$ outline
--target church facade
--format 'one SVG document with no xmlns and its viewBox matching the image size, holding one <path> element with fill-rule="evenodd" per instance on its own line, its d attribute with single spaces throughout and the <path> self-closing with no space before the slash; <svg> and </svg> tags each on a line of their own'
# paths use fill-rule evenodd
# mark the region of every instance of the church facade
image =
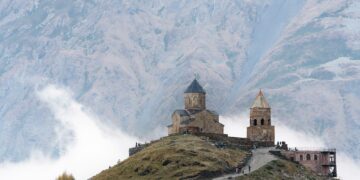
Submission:
<svg viewBox="0 0 360 180">
<path fill-rule="evenodd" d="M 275 138 L 275 129 L 273 125 L 272 127 L 271 120 L 271 108 L 267 101 L 266 100 L 261 90 L 260 90 L 251 108 L 250 109 L 250 125 L 247 129 L 247 138 L 248 138 L 252 141 L 257 141 L 274 142 Z"/>
<path fill-rule="evenodd" d="M 219 115 L 214 111 L 206 109 L 206 92 L 195 78 L 188 87 L 184 93 L 184 102 L 185 108 L 183 109 L 175 110 L 172 115 L 172 124 L 168 126 L 168 134 L 185 133 L 208 133 L 223 134 L 224 125 L 219 122 Z"/>
<path fill-rule="evenodd" d="M 168 126 L 168 134 L 187 133 L 205 133 L 224 134 L 224 125 L 219 122 L 219 115 L 214 111 L 206 109 L 206 92 L 196 79 L 194 79 L 184 92 L 184 109 L 179 109 L 174 111 L 171 117 L 172 119 L 172 124 Z M 252 141 L 261 142 L 266 142 L 274 144 L 275 136 L 275 127 L 271 123 L 271 108 L 264 96 L 261 90 L 260 90 L 253 103 L 250 109 L 250 125 L 247 129 L 247 138 Z"/>
</svg>

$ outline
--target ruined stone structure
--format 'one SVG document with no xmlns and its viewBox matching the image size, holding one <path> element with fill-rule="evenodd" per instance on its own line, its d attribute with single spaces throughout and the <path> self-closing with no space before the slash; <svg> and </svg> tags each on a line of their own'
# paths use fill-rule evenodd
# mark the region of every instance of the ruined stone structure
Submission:
<svg viewBox="0 0 360 180">
<path fill-rule="evenodd" d="M 336 162 L 336 150 L 334 149 L 309 150 L 300 150 L 297 149 L 293 150 L 284 150 L 280 151 L 283 156 L 292 161 L 297 162 L 312 170 L 321 176 L 334 177 L 338 176 L 337 175 Z"/>
<path fill-rule="evenodd" d="M 263 94 L 261 90 L 260 90 L 251 108 L 250 109 L 250 125 L 247 129 L 247 138 L 248 138 L 253 141 L 261 141 L 270 142 L 274 143 L 275 135 L 275 130 L 274 126 L 271 125 L 271 109 Z"/>
<path fill-rule="evenodd" d="M 176 110 L 172 115 L 172 124 L 168 126 L 168 134 L 185 133 L 210 133 L 223 134 L 224 125 L 219 122 L 219 115 L 214 111 L 206 109 L 206 93 L 202 87 L 195 78 L 186 90 L 184 94 L 184 99 L 185 109 Z"/>
</svg>

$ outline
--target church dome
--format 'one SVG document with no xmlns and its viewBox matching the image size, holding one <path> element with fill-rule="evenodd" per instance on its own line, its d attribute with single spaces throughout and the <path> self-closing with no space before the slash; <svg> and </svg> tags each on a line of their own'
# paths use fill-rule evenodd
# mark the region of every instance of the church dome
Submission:
<svg viewBox="0 0 360 180">
<path fill-rule="evenodd" d="M 203 88 L 195 78 L 190 85 L 188 87 L 185 92 L 186 93 L 201 93 L 206 94 L 205 90 Z"/>
</svg>

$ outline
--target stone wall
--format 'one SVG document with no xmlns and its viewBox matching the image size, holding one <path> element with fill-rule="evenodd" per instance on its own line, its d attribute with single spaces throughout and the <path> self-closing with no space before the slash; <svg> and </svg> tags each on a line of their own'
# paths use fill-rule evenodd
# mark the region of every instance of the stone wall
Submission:
<svg viewBox="0 0 360 180">
<path fill-rule="evenodd" d="M 270 126 L 271 124 L 271 109 L 269 108 L 251 108 L 250 111 L 250 126 L 255 126 L 255 119 L 256 121 L 256 125 L 267 125 Z M 264 122 L 265 123 L 261 124 L 261 120 L 264 120 Z"/>
<path fill-rule="evenodd" d="M 181 116 L 177 114 L 173 114 L 172 119 L 172 126 L 168 126 L 168 134 L 181 133 L 185 132 L 186 131 L 196 131 L 206 133 L 212 133 L 223 134 L 224 125 L 220 123 L 219 124 L 219 119 L 218 115 L 213 114 L 206 110 L 204 110 L 200 112 L 193 115 L 190 116 L 192 117 L 186 116 Z M 182 124 L 183 121 L 188 121 L 190 122 L 186 123 Z M 188 119 L 191 118 L 191 121 Z"/>
<path fill-rule="evenodd" d="M 184 98 L 185 105 L 185 109 L 202 109 L 200 110 L 206 109 L 206 95 L 201 93 L 185 93 Z"/>
<path fill-rule="evenodd" d="M 234 137 L 230 137 L 226 134 L 205 133 L 198 132 L 194 131 L 195 132 L 189 132 L 189 135 L 190 134 L 204 138 L 212 143 L 216 146 L 220 148 L 222 147 L 233 148 L 237 148 L 245 150 L 249 150 L 255 147 L 272 147 L 274 146 L 273 142 L 255 141 L 251 141 L 250 139 L 246 138 Z M 149 143 L 139 144 L 132 148 L 129 148 L 129 156 L 131 156 L 139 152 L 153 143 L 154 143 L 160 140 L 155 140 Z M 175 133 L 170 135 L 171 136 L 177 135 L 181 133 Z M 184 133 L 186 132 L 181 132 Z M 159 139 L 161 140 L 162 138 Z"/>
<path fill-rule="evenodd" d="M 220 144 L 228 147 L 237 148 L 245 150 L 249 150 L 255 147 L 273 147 L 275 143 L 271 142 L 259 141 L 251 141 L 250 139 L 246 138 L 234 137 L 230 137 L 226 134 L 203 133 L 194 133 L 194 135 L 199 136 L 205 137 L 207 138 L 215 144 Z"/>
<path fill-rule="evenodd" d="M 187 126 L 185 127 L 180 127 L 179 132 L 179 133 L 184 134 L 190 134 L 199 133 L 200 131 L 199 127 Z"/>
<path fill-rule="evenodd" d="M 212 133 L 223 134 L 223 130 L 224 126 L 215 119 L 217 118 L 214 118 L 214 115 L 205 110 L 203 111 L 198 113 L 193 116 L 195 116 L 194 118 L 195 120 L 188 125 L 191 126 L 199 127 L 200 131 L 200 132 L 207 133 Z M 218 119 L 218 116 L 217 117 Z"/>
<path fill-rule="evenodd" d="M 173 114 L 172 117 L 172 126 L 168 127 L 168 133 L 169 135 L 172 134 L 179 132 L 180 126 L 181 117 L 177 114 Z"/>
<path fill-rule="evenodd" d="M 247 136 L 250 140 L 255 141 L 269 141 L 274 143 L 275 134 L 275 130 L 274 126 L 263 126 L 259 125 L 261 126 L 253 126 L 247 127 Z"/>
<path fill-rule="evenodd" d="M 271 108 L 251 108 L 250 111 L 250 125 L 247 129 L 247 137 L 253 141 L 269 141 L 274 142 L 275 136 L 275 130 L 274 126 L 271 125 Z"/>
</svg>

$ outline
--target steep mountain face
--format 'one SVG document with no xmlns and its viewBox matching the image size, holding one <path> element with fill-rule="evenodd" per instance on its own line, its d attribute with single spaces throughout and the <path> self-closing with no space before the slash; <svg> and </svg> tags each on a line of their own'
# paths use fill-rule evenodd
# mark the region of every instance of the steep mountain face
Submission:
<svg viewBox="0 0 360 180">
<path fill-rule="evenodd" d="M 77 100 L 88 107 L 106 123 L 125 130 L 129 133 L 145 138 L 166 134 L 165 126 L 170 123 L 170 115 L 174 109 L 183 107 L 182 93 L 197 72 L 208 95 L 208 107 L 227 117 L 246 112 L 258 89 L 263 88 L 272 106 L 275 123 L 282 123 L 322 137 L 332 146 L 347 152 L 360 152 L 360 146 L 357 141 L 360 137 L 360 67 L 359 14 L 360 3 L 349 0 L 281 0 L 255 1 L 251 0 L 227 1 L 122 1 L 114 0 L 106 1 L 36 0 L 32 1 L 18 0 L 3 0 L 0 4 L 0 144 L 0 160 L 20 160 L 26 158 L 32 150 L 40 150 L 55 156 L 59 153 L 59 143 L 56 137 L 57 124 L 48 107 L 37 98 L 37 91 L 49 84 L 56 84 L 70 89 Z M 358 154 L 352 153 L 353 157 L 360 158 Z"/>
</svg>

